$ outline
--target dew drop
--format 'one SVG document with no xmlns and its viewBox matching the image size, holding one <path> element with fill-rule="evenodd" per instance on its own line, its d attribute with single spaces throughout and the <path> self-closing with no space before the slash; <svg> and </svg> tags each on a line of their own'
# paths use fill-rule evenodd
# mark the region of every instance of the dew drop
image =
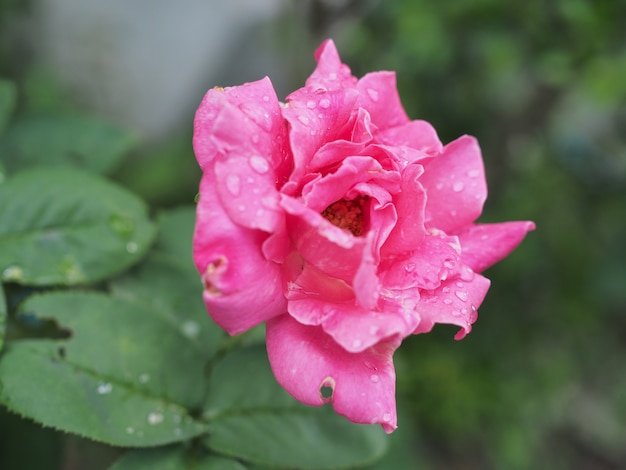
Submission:
<svg viewBox="0 0 626 470">
<path fill-rule="evenodd" d="M 264 102 L 269 102 L 270 99 L 268 95 L 264 95 L 262 98 Z"/>
<path fill-rule="evenodd" d="M 461 192 L 464 188 L 464 183 L 459 181 L 460 182 L 455 182 L 452 187 L 453 191 L 459 193 L 457 192 Z"/>
<path fill-rule="evenodd" d="M 133 427 L 127 427 L 126 429 L 126 433 L 129 434 L 134 434 L 135 431 Z"/>
<path fill-rule="evenodd" d="M 371 382 L 376 383 L 378 383 L 380 379 L 378 375 L 376 374 L 372 374 L 370 377 Z"/>
<path fill-rule="evenodd" d="M 312 109 L 316 108 L 317 104 L 315 103 L 316 102 L 311 100 L 307 102 L 307 108 Z"/>
<path fill-rule="evenodd" d="M 464 287 L 464 286 L 463 282 L 459 281 L 457 281 L 456 284 L 456 286 L 460 288 Z"/>
<path fill-rule="evenodd" d="M 138 244 L 135 242 L 131 242 L 133 241 L 126 243 L 126 250 L 127 252 L 132 254 L 137 252 L 138 248 Z"/>
<path fill-rule="evenodd" d="M 269 165 L 266 159 L 258 155 L 255 155 L 250 158 L 249 162 L 251 167 L 257 172 L 261 174 L 266 173 L 269 169 Z"/>
<path fill-rule="evenodd" d="M 244 212 L 246 209 L 246 208 L 243 204 L 239 204 L 237 208 L 240 212 Z"/>
<path fill-rule="evenodd" d="M 355 339 L 352 344 L 353 348 L 357 349 L 358 348 L 361 346 L 362 342 L 361 340 L 357 339 Z"/>
<path fill-rule="evenodd" d="M 200 327 L 199 326 L 196 322 L 192 321 L 185 321 L 181 326 L 181 330 L 184 335 L 189 338 L 193 338 L 197 337 L 200 331 Z"/>
<path fill-rule="evenodd" d="M 154 425 L 159 424 L 163 422 L 164 418 L 163 414 L 158 412 L 153 412 L 149 414 L 147 419 L 149 424 Z"/>
<path fill-rule="evenodd" d="M 331 103 L 329 99 L 325 98 L 324 98 L 320 100 L 319 105 L 320 107 L 324 109 L 328 109 L 329 108 Z"/>
<path fill-rule="evenodd" d="M 375 335 L 378 333 L 379 329 L 379 327 L 375 325 L 371 325 L 368 330 L 370 335 Z"/>
<path fill-rule="evenodd" d="M 480 176 L 481 171 L 477 169 L 473 169 L 469 171 L 468 171 L 467 175 L 472 178 L 476 178 L 476 177 Z"/>
<path fill-rule="evenodd" d="M 414 271 L 416 267 L 415 263 L 408 263 L 404 268 L 407 273 L 413 272 Z"/>
<path fill-rule="evenodd" d="M 466 315 L 467 315 L 468 311 L 468 309 L 467 308 L 463 308 L 461 311 L 461 314 Z"/>
<path fill-rule="evenodd" d="M 467 266 L 464 266 L 461 270 L 460 274 L 460 278 L 464 281 L 468 282 L 472 281 L 474 277 L 474 273 L 472 269 Z"/>
<path fill-rule="evenodd" d="M 302 124 L 307 125 L 308 125 L 309 121 L 309 118 L 305 116 L 301 115 L 297 118 Z"/>
<path fill-rule="evenodd" d="M 446 294 L 451 292 L 451 291 L 450 287 L 444 287 L 442 290 L 443 293 L 447 293 Z"/>
<path fill-rule="evenodd" d="M 6 281 L 14 280 L 18 280 L 22 279 L 23 275 L 23 271 L 20 267 L 16 266 L 11 266 L 4 269 L 4 270 L 2 274 L 3 279 L 8 280 Z"/>
<path fill-rule="evenodd" d="M 337 78 L 337 74 L 335 72 L 331 72 L 333 73 L 330 73 L 328 77 L 330 81 L 331 80 L 336 80 Z"/>
<path fill-rule="evenodd" d="M 451 305 L 453 303 L 451 299 L 447 298 L 443 300 L 443 303 L 447 305 Z"/>
<path fill-rule="evenodd" d="M 455 293 L 456 297 L 463 301 L 467 301 L 468 299 L 468 293 L 464 291 L 456 291 Z"/>
<path fill-rule="evenodd" d="M 150 379 L 150 378 L 149 374 L 145 373 L 142 373 L 139 377 L 138 379 L 140 383 L 144 384 L 148 382 Z"/>
<path fill-rule="evenodd" d="M 240 180 L 238 176 L 236 175 L 228 175 L 226 179 L 226 186 L 229 192 L 234 196 L 238 196 L 240 192 Z"/>
<path fill-rule="evenodd" d="M 457 310 L 453 310 L 452 313 L 452 315 L 457 317 L 460 316 L 461 316 L 461 311 Z"/>
<path fill-rule="evenodd" d="M 112 392 L 113 387 L 111 383 L 103 382 L 98 385 L 97 390 L 98 394 L 104 395 L 108 394 Z"/>
<path fill-rule="evenodd" d="M 372 101 L 377 102 L 379 98 L 379 92 L 376 90 L 368 87 L 367 92 L 368 95 Z"/>
<path fill-rule="evenodd" d="M 384 413 L 382 417 L 382 418 L 384 422 L 388 422 L 391 421 L 391 414 L 389 413 Z"/>
</svg>

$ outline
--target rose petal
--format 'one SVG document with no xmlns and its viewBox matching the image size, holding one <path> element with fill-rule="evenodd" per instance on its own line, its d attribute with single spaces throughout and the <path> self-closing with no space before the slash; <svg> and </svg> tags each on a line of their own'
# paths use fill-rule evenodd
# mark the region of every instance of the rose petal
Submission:
<svg viewBox="0 0 626 470">
<path fill-rule="evenodd" d="M 424 238 L 426 231 L 424 225 L 424 218 L 426 203 L 426 194 L 418 179 L 424 173 L 421 165 L 414 164 L 407 167 L 402 173 L 401 190 L 394 195 L 394 205 L 398 214 L 396 224 L 382 248 L 383 257 L 391 257 L 407 252 L 416 250 Z"/>
<path fill-rule="evenodd" d="M 469 227 L 459 235 L 462 251 L 463 261 L 476 272 L 481 272 L 502 259 L 515 249 L 525 236 L 527 232 L 535 229 L 535 223 L 528 221 L 517 221 L 515 222 L 510 222 L 490 224 L 476 224 Z"/>
<path fill-rule="evenodd" d="M 197 217 L 193 243 L 194 260 L 205 284 L 203 296 L 209 313 L 215 322 L 231 334 L 237 334 L 286 311 L 286 300 L 282 292 L 281 272 L 278 265 L 268 261 L 262 256 L 261 247 L 264 237 L 262 232 L 241 227 L 233 222 L 225 212 L 216 194 L 215 177 L 208 171 L 203 177 L 200 186 L 200 199 L 197 206 Z"/>
<path fill-rule="evenodd" d="M 376 139 L 381 142 L 388 145 L 393 146 L 407 147 L 418 150 L 427 154 L 436 154 L 442 151 L 443 146 L 439 139 L 435 130 L 430 123 L 422 120 L 414 120 L 394 127 L 390 127 L 380 131 L 376 135 Z"/>
<path fill-rule="evenodd" d="M 395 399 L 395 373 L 392 358 L 393 353 L 400 343 L 400 338 L 391 338 L 359 353 L 350 353 L 340 346 L 319 327 L 301 325 L 288 315 L 282 315 L 269 321 L 266 328 L 268 357 L 276 379 L 288 392 L 298 400 L 312 406 L 320 406 L 330 401 L 337 413 L 356 423 L 380 424 L 387 433 L 392 432 L 397 426 Z M 322 395 L 323 389 L 332 389 L 332 394 L 329 399 Z"/>
<path fill-rule="evenodd" d="M 283 211 L 279 204 L 279 194 L 276 188 L 276 179 L 271 163 L 262 156 L 257 154 L 246 155 L 245 154 L 215 161 L 215 170 L 217 190 L 222 206 L 232 221 L 242 226 L 272 233 L 280 226 L 283 215 Z"/>
<path fill-rule="evenodd" d="M 407 256 L 392 260 L 390 265 L 381 267 L 381 278 L 384 285 L 389 288 L 400 289 L 417 288 L 429 290 L 436 289 L 445 280 L 457 274 L 460 268 L 461 257 L 455 249 L 454 244 L 459 242 L 456 237 L 426 235 L 415 251 Z"/>
<path fill-rule="evenodd" d="M 315 57 L 317 61 L 317 67 L 306 82 L 306 86 L 313 89 L 320 88 L 330 90 L 335 90 L 339 89 L 343 90 L 356 87 L 357 81 L 356 77 L 352 76 L 349 67 L 342 63 L 334 42 L 330 39 L 323 42 L 318 48 L 315 53 Z"/>
<path fill-rule="evenodd" d="M 406 124 L 409 120 L 401 103 L 397 90 L 395 72 L 382 71 L 365 74 L 358 82 L 357 87 L 359 94 L 358 106 L 366 109 L 371 117 L 371 121 L 378 129 L 385 129 Z"/>
<path fill-rule="evenodd" d="M 490 280 L 476 273 L 471 281 L 463 281 L 459 279 L 448 280 L 434 291 L 423 291 L 417 309 L 421 318 L 418 326 L 415 330 L 414 334 L 430 332 L 436 323 L 441 323 L 457 325 L 463 328 L 456 334 L 455 339 L 460 340 L 471 331 L 471 324 L 476 320 L 478 308 L 482 302 L 489 288 Z"/>
<path fill-rule="evenodd" d="M 214 88 L 205 95 L 195 115 L 193 144 L 196 157 L 201 168 L 205 170 L 218 155 L 242 154 L 240 153 L 262 155 L 269 160 L 279 179 L 285 179 L 291 171 L 291 158 L 288 147 L 286 123 L 281 114 L 280 106 L 271 82 L 267 77 L 258 81 L 231 88 Z"/>
<path fill-rule="evenodd" d="M 286 221 L 287 231 L 295 248 L 302 258 L 325 274 L 351 284 L 355 273 L 360 264 L 367 242 L 364 237 L 356 237 L 351 233 L 332 224 L 317 212 L 304 205 L 301 201 L 282 195 L 281 204 L 288 214 Z"/>
<path fill-rule="evenodd" d="M 426 215 L 425 223 L 427 228 L 435 228 L 453 234 L 470 224 L 481 214 L 483 205 L 487 195 L 487 191 L 483 165 L 480 149 L 475 138 L 468 136 L 463 136 L 445 146 L 441 154 L 424 164 L 425 171 L 419 181 L 427 192 Z"/>
</svg>

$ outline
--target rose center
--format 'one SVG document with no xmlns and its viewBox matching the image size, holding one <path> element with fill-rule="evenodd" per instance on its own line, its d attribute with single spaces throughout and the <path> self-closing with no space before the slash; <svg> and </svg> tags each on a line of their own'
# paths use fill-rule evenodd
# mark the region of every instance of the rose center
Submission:
<svg viewBox="0 0 626 470">
<path fill-rule="evenodd" d="M 363 207 L 364 197 L 360 196 L 352 200 L 348 200 L 342 199 L 333 203 L 322 212 L 322 216 L 336 226 L 345 230 L 349 230 L 353 235 L 358 236 L 363 233 L 364 225 L 364 212 Z"/>
</svg>

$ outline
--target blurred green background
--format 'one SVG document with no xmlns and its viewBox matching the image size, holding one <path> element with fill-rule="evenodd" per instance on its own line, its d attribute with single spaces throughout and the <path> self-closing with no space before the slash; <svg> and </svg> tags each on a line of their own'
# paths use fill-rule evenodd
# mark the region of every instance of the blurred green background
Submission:
<svg viewBox="0 0 626 470">
<path fill-rule="evenodd" d="M 275 81 L 280 98 L 301 85 L 314 66 L 313 51 L 325 37 L 334 37 L 343 59 L 358 77 L 371 70 L 396 70 L 401 98 L 410 116 L 432 122 L 444 143 L 466 133 L 478 137 L 483 151 L 490 193 L 481 221 L 535 220 L 537 227 L 514 254 L 485 273 L 493 282 L 472 333 L 460 342 L 453 341 L 454 329 L 439 325 L 432 334 L 409 338 L 396 355 L 401 431 L 415 452 L 418 469 L 626 469 L 626 138 L 626 2 L 611 0 L 446 1 L 406 0 L 366 1 L 271 1 L 271 13 L 250 19 L 230 41 L 220 39 L 218 47 L 228 52 L 211 64 L 183 100 L 176 123 L 150 133 L 136 123 L 138 145 L 113 176 L 158 208 L 193 202 L 199 177 L 190 143 L 193 110 L 208 87 L 234 84 L 268 75 Z M 58 71 L 37 42 L 40 21 L 45 22 L 46 2 L 0 1 L 0 75 L 18 82 L 21 109 L 78 109 L 105 115 L 108 110 L 63 77 L 82 73 L 79 69 Z M 93 444 L 88 457 L 76 457 L 77 439 L 58 435 L 0 411 L 0 469 L 27 439 L 33 453 L 50 461 L 64 460 L 66 469 L 93 468 L 109 454 Z M 120 110 L 104 117 L 132 129 L 132 120 Z M 172 20 L 167 34 L 183 34 L 184 27 Z M 94 28 L 93 35 L 117 33 Z M 173 67 L 165 60 L 159 65 L 165 70 Z M 99 71 L 101 80 L 107 80 L 106 69 Z M 174 91 L 179 81 L 168 83 Z M 150 21 L 149 11 L 141 21 Z"/>
</svg>

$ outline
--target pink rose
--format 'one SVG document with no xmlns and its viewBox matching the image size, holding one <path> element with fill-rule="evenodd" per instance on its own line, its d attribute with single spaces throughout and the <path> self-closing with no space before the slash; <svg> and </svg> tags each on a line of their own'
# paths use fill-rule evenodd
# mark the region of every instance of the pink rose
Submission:
<svg viewBox="0 0 626 470">
<path fill-rule="evenodd" d="M 532 222 L 475 224 L 487 195 L 481 152 L 475 138 L 465 135 L 444 146 L 428 122 L 408 119 L 397 94 L 394 72 L 373 72 L 357 80 L 341 62 L 333 42 L 328 39 L 316 52 L 318 65 L 304 87 L 287 96 L 285 105 L 278 101 L 269 78 L 231 88 L 214 88 L 207 93 L 196 113 L 193 146 L 203 172 L 194 241 L 194 260 L 205 284 L 204 299 L 210 316 L 230 334 L 237 334 L 266 321 L 267 352 L 277 381 L 295 398 L 311 406 L 331 402 L 336 412 L 357 423 L 380 423 L 388 433 L 396 428 L 394 352 L 407 335 L 429 332 L 437 322 L 459 325 L 458 340 L 469 333 L 490 281 L 478 273 L 508 255 L 534 226 Z"/>
</svg>

